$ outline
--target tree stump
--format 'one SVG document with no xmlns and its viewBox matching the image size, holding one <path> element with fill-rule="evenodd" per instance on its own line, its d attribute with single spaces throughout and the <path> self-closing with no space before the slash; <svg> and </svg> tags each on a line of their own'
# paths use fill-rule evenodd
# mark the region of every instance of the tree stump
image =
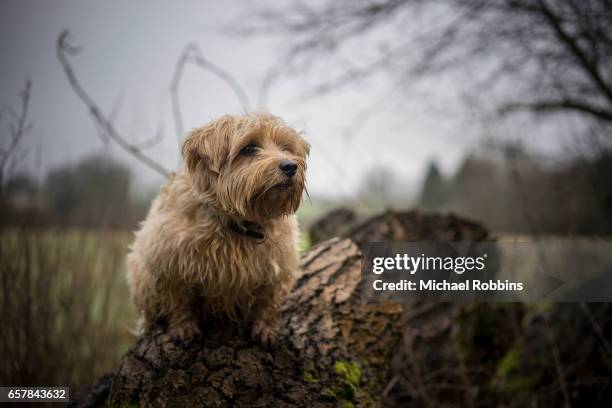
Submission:
<svg viewBox="0 0 612 408">
<path fill-rule="evenodd" d="M 368 218 L 360 218 L 348 209 L 341 208 L 329 212 L 314 222 L 309 229 L 310 241 L 315 244 L 334 237 L 350 238 L 359 245 L 365 242 L 389 241 L 481 241 L 490 239 L 489 232 L 480 224 L 452 214 L 429 213 L 416 210 L 404 211 L 397 211 L 389 210 Z"/>
<path fill-rule="evenodd" d="M 328 212 L 316 220 L 308 229 L 310 241 L 313 245 L 335 237 L 343 237 L 358 220 L 357 216 L 350 208 L 338 208 Z"/>
<path fill-rule="evenodd" d="M 483 241 L 492 240 L 488 230 L 476 222 L 451 214 L 426 213 L 417 210 L 405 211 L 395 211 L 389 210 L 352 225 L 342 236 L 347 237 L 359 244 L 367 242 L 386 241 L 441 241 L 445 242 L 462 241 Z"/>
</svg>

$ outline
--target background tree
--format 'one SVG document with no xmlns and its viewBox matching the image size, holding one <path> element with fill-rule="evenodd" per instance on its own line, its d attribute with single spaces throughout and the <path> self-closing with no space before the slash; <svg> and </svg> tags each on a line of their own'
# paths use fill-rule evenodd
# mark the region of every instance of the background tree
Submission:
<svg viewBox="0 0 612 408">
<path fill-rule="evenodd" d="M 608 0 L 453 0 L 445 2 L 432 2 L 421 0 L 340 0 L 331 2 L 293 2 L 279 7 L 259 9 L 257 21 L 244 31 L 283 35 L 290 43 L 283 65 L 285 71 L 302 70 L 324 63 L 327 74 L 318 84 L 318 90 L 323 92 L 383 73 L 391 76 L 395 83 L 408 83 L 416 78 L 450 73 L 459 74 L 454 79 L 467 87 L 468 95 L 480 99 L 484 94 L 488 106 L 494 106 L 494 111 L 506 113 L 525 110 L 537 113 L 570 112 L 608 125 L 612 123 L 612 2 Z"/>
<path fill-rule="evenodd" d="M 27 118 L 30 104 L 31 86 L 31 82 L 27 80 L 23 89 L 20 93 L 21 104 L 18 112 L 14 111 L 11 107 L 7 107 L 0 109 L 0 119 L 4 119 L 4 116 L 8 117 L 8 130 L 6 135 L 0 148 L 0 202 L 4 201 L 7 183 L 8 183 L 19 161 L 23 156 L 24 152 L 22 144 L 22 139 L 29 129 Z"/>
<path fill-rule="evenodd" d="M 442 176 L 435 162 L 433 161 L 429 163 L 429 164 L 423 185 L 419 204 L 424 208 L 432 210 L 441 208 L 445 203 L 448 197 L 447 187 L 446 182 Z"/>
<path fill-rule="evenodd" d="M 117 227 L 129 224 L 130 212 L 130 196 L 131 176 L 129 171 L 125 166 L 106 157 L 95 156 L 84 159 L 75 165 L 66 165 L 50 171 L 44 183 L 44 193 L 50 211 L 56 222 L 63 226 L 76 226 L 88 228 L 97 227 Z"/>
</svg>

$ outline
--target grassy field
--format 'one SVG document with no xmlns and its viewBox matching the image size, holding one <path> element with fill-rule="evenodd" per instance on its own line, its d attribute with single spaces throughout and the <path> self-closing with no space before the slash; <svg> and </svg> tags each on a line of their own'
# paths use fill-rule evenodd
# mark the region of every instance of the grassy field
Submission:
<svg viewBox="0 0 612 408">
<path fill-rule="evenodd" d="M 130 329 L 135 324 L 136 312 L 130 302 L 125 280 L 124 260 L 131 234 L 114 232 L 33 231 L 2 231 L 0 238 L 0 262 L 2 273 L 0 284 L 0 320 L 0 353 L 3 357 L 0 364 L 0 382 L 4 385 L 69 385 L 73 391 L 81 385 L 90 383 L 102 374 L 115 368 L 122 354 L 133 340 Z"/>
</svg>

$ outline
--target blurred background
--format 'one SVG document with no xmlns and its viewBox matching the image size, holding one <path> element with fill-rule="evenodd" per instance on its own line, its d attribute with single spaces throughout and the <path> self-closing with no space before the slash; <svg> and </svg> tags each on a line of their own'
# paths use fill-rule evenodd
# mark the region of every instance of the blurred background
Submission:
<svg viewBox="0 0 612 408">
<path fill-rule="evenodd" d="M 304 230 L 303 250 L 312 243 L 307 229 L 332 209 L 344 208 L 340 219 L 364 218 L 387 209 L 453 213 L 480 223 L 499 238 L 610 240 L 612 224 L 612 3 L 607 0 L 451 0 L 437 3 L 417 0 L 253 1 L 34 1 L 4 0 L 0 6 L 0 117 L 1 299 L 0 355 L 13 356 L 0 366 L 0 383 L 82 386 L 113 367 L 134 338 L 129 331 L 136 317 L 125 288 L 123 258 L 134 231 L 167 175 L 180 168 L 180 144 L 185 132 L 223 114 L 267 109 L 303 132 L 313 147 L 308 165 L 308 193 L 298 214 Z"/>
</svg>

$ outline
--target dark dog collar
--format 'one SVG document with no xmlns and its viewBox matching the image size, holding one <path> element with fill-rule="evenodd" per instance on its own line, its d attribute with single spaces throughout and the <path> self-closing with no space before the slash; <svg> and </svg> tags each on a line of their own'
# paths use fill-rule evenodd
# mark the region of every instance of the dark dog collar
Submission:
<svg viewBox="0 0 612 408">
<path fill-rule="evenodd" d="M 266 240 L 266 235 L 263 226 L 255 222 L 247 221 L 239 221 L 231 220 L 229 223 L 229 228 L 233 231 L 239 234 L 254 239 L 258 243 L 262 243 Z"/>
</svg>

